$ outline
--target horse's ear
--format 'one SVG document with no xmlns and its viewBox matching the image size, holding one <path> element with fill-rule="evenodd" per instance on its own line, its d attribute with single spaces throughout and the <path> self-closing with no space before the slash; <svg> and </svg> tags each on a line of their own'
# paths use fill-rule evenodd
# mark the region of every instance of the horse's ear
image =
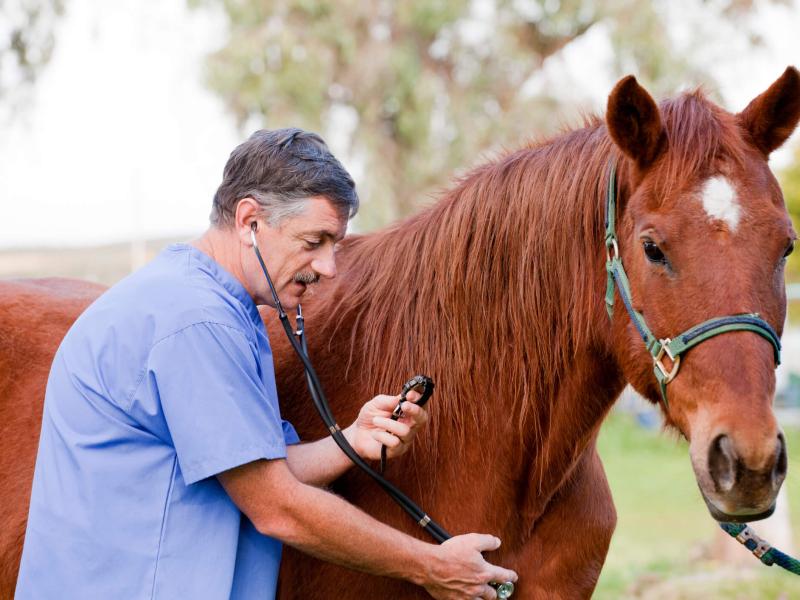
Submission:
<svg viewBox="0 0 800 600">
<path fill-rule="evenodd" d="M 646 90 L 639 85 L 634 76 L 630 75 L 619 81 L 609 96 L 606 119 L 609 132 L 616 145 L 642 169 L 650 165 L 666 148 L 666 134 L 663 127 L 658 106 Z"/>
<path fill-rule="evenodd" d="M 789 66 L 784 72 L 767 90 L 755 98 L 738 116 L 740 123 L 749 133 L 755 146 L 767 156 L 773 151 L 782 145 L 794 130 L 800 119 L 800 74 L 796 68 Z"/>
</svg>

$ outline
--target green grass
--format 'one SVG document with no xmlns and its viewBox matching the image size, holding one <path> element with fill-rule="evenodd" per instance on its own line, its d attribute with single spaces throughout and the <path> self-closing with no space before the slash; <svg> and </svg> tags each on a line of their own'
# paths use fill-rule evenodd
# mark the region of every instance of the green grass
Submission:
<svg viewBox="0 0 800 600">
<path fill-rule="evenodd" d="M 789 574 L 776 567 L 764 567 L 752 556 L 753 568 L 732 567 L 710 561 L 706 555 L 718 527 L 710 516 L 700 496 L 690 464 L 687 444 L 668 433 L 647 431 L 635 425 L 631 416 L 614 412 L 604 424 L 599 441 L 599 449 L 611 487 L 618 514 L 618 524 L 594 598 L 601 600 L 627 598 L 670 599 L 765 599 L 786 600 L 800 597 L 800 577 Z M 789 474 L 786 480 L 795 545 L 800 547 L 800 430 L 790 430 L 786 432 L 789 452 Z"/>
</svg>

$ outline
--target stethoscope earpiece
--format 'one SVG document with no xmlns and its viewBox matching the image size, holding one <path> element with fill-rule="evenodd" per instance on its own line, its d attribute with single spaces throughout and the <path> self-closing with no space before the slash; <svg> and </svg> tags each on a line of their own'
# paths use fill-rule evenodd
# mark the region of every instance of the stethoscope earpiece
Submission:
<svg viewBox="0 0 800 600">
<path fill-rule="evenodd" d="M 257 253 L 258 253 L 258 248 L 256 240 L 255 234 L 257 230 L 257 223 L 258 222 L 254 221 L 251 224 L 251 238 L 252 244 Z"/>
</svg>

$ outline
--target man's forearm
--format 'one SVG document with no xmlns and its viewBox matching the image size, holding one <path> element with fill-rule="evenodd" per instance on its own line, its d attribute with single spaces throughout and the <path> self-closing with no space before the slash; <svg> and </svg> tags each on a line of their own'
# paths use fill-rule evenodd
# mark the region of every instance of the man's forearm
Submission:
<svg viewBox="0 0 800 600">
<path fill-rule="evenodd" d="M 402 578 L 420 584 L 427 583 L 437 567 L 437 546 L 423 542 L 389 527 L 333 494 L 296 480 L 283 461 L 258 461 L 221 474 L 220 481 L 234 501 L 247 515 L 261 533 L 277 538 L 305 552 L 341 565 L 375 574 Z"/>
<path fill-rule="evenodd" d="M 435 546 L 418 540 L 391 528 L 371 517 L 359 509 L 329 492 L 308 486 L 302 486 L 295 493 L 291 503 L 291 518 L 285 522 L 286 529 L 275 532 L 284 542 L 321 559 L 373 574 L 395 577 L 422 584 L 430 580 L 427 569 L 431 567 L 435 556 Z"/>
<path fill-rule="evenodd" d="M 294 475 L 300 482 L 310 485 L 320 487 L 328 485 L 349 469 L 353 464 L 337 445 L 331 436 L 312 442 L 287 446 L 287 464 Z M 352 426 L 342 431 L 349 438 Z"/>
</svg>

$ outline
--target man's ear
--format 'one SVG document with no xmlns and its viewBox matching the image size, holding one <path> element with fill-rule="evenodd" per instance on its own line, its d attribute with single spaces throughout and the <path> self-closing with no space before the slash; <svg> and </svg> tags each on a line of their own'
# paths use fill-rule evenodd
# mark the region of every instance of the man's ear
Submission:
<svg viewBox="0 0 800 600">
<path fill-rule="evenodd" d="M 644 169 L 654 162 L 666 148 L 667 142 L 666 133 L 663 127 L 658 106 L 646 90 L 638 84 L 634 76 L 630 75 L 619 81 L 609 96 L 606 118 L 608 130 L 613 140 L 623 153 L 633 160 L 640 169 Z"/>
<path fill-rule="evenodd" d="M 796 68 L 789 66 L 784 72 L 767 90 L 755 98 L 738 116 L 739 122 L 749 134 L 754 145 L 766 156 L 782 145 L 792 133 L 800 120 L 800 74 Z"/>
<path fill-rule="evenodd" d="M 252 245 L 251 234 L 254 225 L 258 227 L 258 218 L 262 211 L 260 204 L 254 198 L 246 197 L 238 201 L 234 217 L 234 227 L 242 243 L 248 245 Z"/>
</svg>

